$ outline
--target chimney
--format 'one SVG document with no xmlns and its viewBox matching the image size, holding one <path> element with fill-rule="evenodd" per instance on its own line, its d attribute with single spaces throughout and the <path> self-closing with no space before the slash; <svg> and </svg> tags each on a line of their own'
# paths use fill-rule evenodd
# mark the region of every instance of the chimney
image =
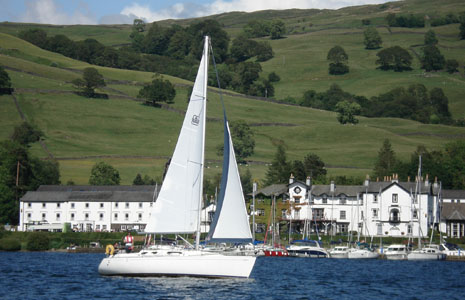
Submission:
<svg viewBox="0 0 465 300">
<path fill-rule="evenodd" d="M 335 192 L 335 186 L 334 181 L 331 181 L 330 188 L 330 192 L 333 193 Z"/>
<path fill-rule="evenodd" d="M 309 186 L 311 185 L 311 180 L 310 176 L 307 176 L 306 181 L 306 185 Z"/>
<path fill-rule="evenodd" d="M 291 174 L 289 180 L 289 184 L 292 184 L 294 181 L 294 177 L 292 173 Z"/>
<path fill-rule="evenodd" d="M 410 182 L 410 176 L 408 176 L 407 181 L 408 182 Z"/>
<path fill-rule="evenodd" d="M 434 184 L 433 183 L 433 187 L 436 191 L 438 188 L 437 177 L 435 177 Z"/>
<path fill-rule="evenodd" d="M 368 174 L 367 173 L 365 181 L 365 185 L 367 188 L 370 182 L 370 178 Z"/>
<path fill-rule="evenodd" d="M 393 174 L 392 181 L 393 182 L 399 183 L 398 182 L 398 174 Z"/>
</svg>

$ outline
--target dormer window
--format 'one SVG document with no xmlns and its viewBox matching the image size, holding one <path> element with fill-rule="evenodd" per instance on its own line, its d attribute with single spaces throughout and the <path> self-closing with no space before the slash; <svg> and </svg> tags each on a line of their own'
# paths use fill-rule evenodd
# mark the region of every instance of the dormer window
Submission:
<svg viewBox="0 0 465 300">
<path fill-rule="evenodd" d="M 323 204 L 327 204 L 327 197 L 325 196 L 323 196 L 322 201 Z"/>
</svg>

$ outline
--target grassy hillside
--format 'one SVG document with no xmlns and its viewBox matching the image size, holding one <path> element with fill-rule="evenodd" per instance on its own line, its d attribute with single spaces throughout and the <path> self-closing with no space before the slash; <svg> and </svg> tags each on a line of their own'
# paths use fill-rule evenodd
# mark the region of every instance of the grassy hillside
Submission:
<svg viewBox="0 0 465 300">
<path fill-rule="evenodd" d="M 21 29 L 33 25 L 2 23 L 0 37 L 0 65 L 5 66 L 17 91 L 15 97 L 26 118 L 44 131 L 49 155 L 37 143 L 30 148 L 33 153 L 44 158 L 51 155 L 59 161 L 63 184 L 71 179 L 78 184 L 86 184 L 93 164 L 104 159 L 120 171 L 123 184 L 130 184 L 138 172 L 160 179 L 167 159 L 172 153 L 184 115 L 176 111 L 145 106 L 134 100 L 142 83 L 152 80 L 152 73 L 96 67 L 105 77 L 108 86 L 100 91 L 109 94 L 109 100 L 83 98 L 74 94 L 70 81 L 81 76 L 81 70 L 90 65 L 40 49 L 13 36 Z M 305 90 L 325 91 L 333 82 L 339 84 L 344 90 L 360 95 L 373 96 L 398 86 L 421 83 L 429 88 L 442 87 L 449 98 L 451 111 L 455 117 L 465 117 L 465 106 L 461 100 L 465 81 L 462 75 L 442 73 L 424 74 L 419 68 L 419 61 L 414 60 L 414 71 L 399 73 L 375 70 L 376 51 L 363 50 L 363 29 L 359 20 L 366 18 L 381 23 L 387 11 L 410 11 L 433 12 L 433 1 L 418 1 L 395 2 L 382 9 L 378 6 L 368 6 L 322 11 L 315 10 L 267 11 L 250 14 L 240 13 L 223 14 L 215 17 L 221 19 L 232 36 L 252 17 L 276 16 L 285 19 L 289 29 L 292 24 L 301 24 L 302 31 L 271 43 L 275 52 L 275 58 L 263 64 L 264 74 L 275 71 L 282 77 L 276 88 L 276 99 L 301 97 Z M 255 179 L 262 179 L 279 143 L 285 143 L 289 160 L 302 159 L 309 151 L 318 154 L 329 167 L 328 172 L 332 175 L 363 176 L 370 172 L 383 139 L 389 138 L 398 156 L 406 161 L 419 144 L 432 149 L 441 149 L 444 143 L 465 138 L 465 128 L 423 124 L 402 119 L 375 119 L 361 118 L 357 126 L 343 126 L 337 122 L 335 113 L 250 99 L 239 96 L 224 96 L 229 120 L 242 119 L 253 126 L 256 142 L 255 152 L 249 165 L 240 168 L 250 168 Z M 131 26 L 43 26 L 51 34 L 64 33 L 77 40 L 92 37 L 108 45 L 127 43 Z M 395 28 L 390 31 L 384 27 L 379 27 L 385 47 L 396 45 L 418 51 L 426 29 Z M 455 58 L 463 65 L 463 52 L 465 41 L 458 41 L 458 24 L 435 27 L 441 49 L 446 58 Z M 222 127 L 219 121 L 209 121 L 207 136 L 207 176 L 214 176 L 221 168 L 215 147 L 222 142 Z M 0 139 L 5 139 L 21 120 L 12 96 L 0 96 Z M 350 74 L 342 76 L 328 76 L 327 70 L 326 52 L 336 44 L 343 46 L 349 55 Z M 177 85 L 174 107 L 179 112 L 186 109 L 187 86 L 191 82 L 164 76 Z M 208 117 L 221 119 L 221 107 L 218 94 L 210 92 L 208 106 Z M 445 1 L 436 12 L 465 11 L 465 5 L 458 1 Z"/>
</svg>

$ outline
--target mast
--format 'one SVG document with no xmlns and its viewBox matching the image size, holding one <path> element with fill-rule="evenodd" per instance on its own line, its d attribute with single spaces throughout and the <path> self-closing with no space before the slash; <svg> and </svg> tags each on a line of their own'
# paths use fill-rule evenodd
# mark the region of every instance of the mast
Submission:
<svg viewBox="0 0 465 300">
<path fill-rule="evenodd" d="M 197 225 L 196 240 L 195 249 L 198 250 L 200 242 L 201 222 L 201 214 L 203 187 L 203 183 L 205 159 L 205 151 L 202 151 L 201 155 L 201 159 L 200 184 L 199 194 L 200 200 L 198 206 L 198 220 Z M 205 36 L 203 55 L 204 55 L 204 74 L 203 95 L 205 95 L 205 99 L 203 102 L 203 124 L 207 125 L 206 124 L 206 100 L 207 96 L 208 76 L 208 61 L 209 37 Z M 202 149 L 205 149 L 205 130 L 206 126 L 203 126 L 202 139 Z"/>
</svg>

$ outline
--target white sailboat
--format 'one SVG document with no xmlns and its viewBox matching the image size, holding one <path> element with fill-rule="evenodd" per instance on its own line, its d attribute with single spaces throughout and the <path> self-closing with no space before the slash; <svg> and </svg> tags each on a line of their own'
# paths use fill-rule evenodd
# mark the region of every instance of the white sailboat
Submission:
<svg viewBox="0 0 465 300">
<path fill-rule="evenodd" d="M 205 132 L 208 71 L 209 38 L 205 37 L 203 54 L 181 131 L 166 175 L 157 200 L 154 204 L 150 219 L 145 229 L 146 233 L 165 234 L 196 234 L 195 248 L 165 247 L 152 247 L 136 253 L 118 253 L 104 258 L 97 269 L 101 275 L 150 276 L 190 276 L 213 277 L 249 277 L 257 257 L 249 256 L 231 256 L 204 251 L 200 247 L 200 218 L 204 165 Z M 246 210 L 226 114 L 225 115 L 225 142 L 221 198 L 216 211 L 214 221 L 209 237 L 210 241 L 252 241 Z"/>
</svg>

